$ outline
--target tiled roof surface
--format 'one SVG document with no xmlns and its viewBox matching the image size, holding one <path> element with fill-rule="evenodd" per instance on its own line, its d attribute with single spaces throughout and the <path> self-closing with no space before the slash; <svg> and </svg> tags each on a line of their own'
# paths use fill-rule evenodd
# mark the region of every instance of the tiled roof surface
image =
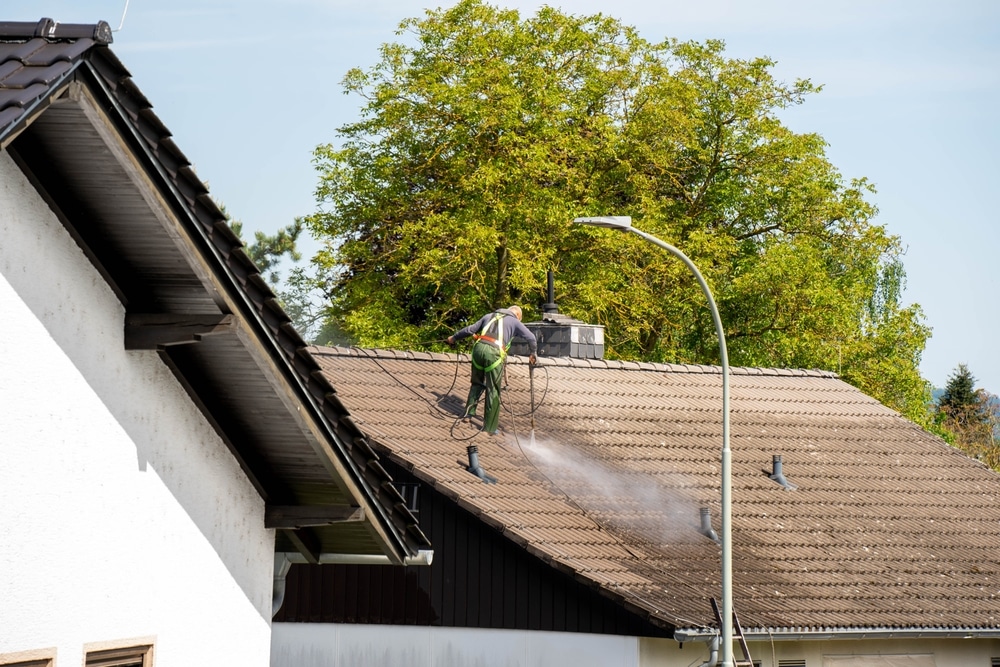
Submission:
<svg viewBox="0 0 1000 667">
<path fill-rule="evenodd" d="M 58 24 L 50 19 L 43 19 L 36 24 L 0 22 L 0 130 L 8 128 L 25 116 L 27 110 L 47 97 L 53 85 L 70 72 L 80 61 L 80 56 L 96 45 L 108 45 L 112 40 L 112 33 L 107 23 L 103 22 L 93 25 Z M 1 36 L 17 35 L 13 38 Z"/>
<path fill-rule="evenodd" d="M 668 623 L 691 628 L 713 624 L 708 598 L 720 596 L 720 547 L 698 532 L 700 506 L 707 506 L 719 531 L 721 428 L 721 375 L 718 368 L 543 358 L 534 374 L 536 412 L 532 439 L 528 365 L 516 357 L 507 365 L 501 438 L 480 434 L 470 441 L 456 440 L 474 433 L 463 426 L 450 430 L 468 389 L 467 356 L 318 347 L 313 354 L 357 423 L 395 461 L 521 546 L 558 568 L 599 585 L 606 594 Z M 830 374 L 817 371 L 732 369 L 732 406 L 734 605 L 744 628 L 1000 628 L 1000 476 Z M 481 465 L 498 483 L 486 484 L 466 470 L 468 443 L 478 444 Z M 798 489 L 786 490 L 768 477 L 776 454 L 783 456 L 784 475 Z"/>
</svg>

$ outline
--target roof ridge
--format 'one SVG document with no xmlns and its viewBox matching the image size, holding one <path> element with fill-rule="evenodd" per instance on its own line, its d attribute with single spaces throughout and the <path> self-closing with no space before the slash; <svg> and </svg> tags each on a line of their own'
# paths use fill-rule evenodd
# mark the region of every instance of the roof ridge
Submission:
<svg viewBox="0 0 1000 667">
<path fill-rule="evenodd" d="M 101 45 L 111 44 L 113 40 L 113 32 L 106 20 L 91 24 L 80 24 L 60 23 L 50 18 L 45 17 L 36 22 L 0 22 L 0 39 L 20 39 L 43 38 L 50 40 L 70 40 L 88 38 Z"/>
<path fill-rule="evenodd" d="M 721 366 L 692 364 L 674 364 L 655 362 L 596 359 L 580 359 L 568 357 L 538 357 L 539 365 L 567 366 L 581 368 L 599 368 L 611 370 L 642 371 L 655 371 L 673 373 L 721 374 Z M 385 359 L 396 359 L 442 361 L 453 362 L 458 358 L 469 356 L 463 353 L 446 353 L 409 350 L 396 350 L 384 348 L 368 348 L 356 346 L 330 346 L 312 345 L 308 348 L 311 354 L 322 356 L 364 356 Z M 833 379 L 840 378 L 836 372 L 819 369 L 800 369 L 749 367 L 738 367 L 730 367 L 730 375 L 800 377 L 813 377 Z M 527 363 L 526 358 L 512 355 L 508 358 L 514 363 Z"/>
</svg>

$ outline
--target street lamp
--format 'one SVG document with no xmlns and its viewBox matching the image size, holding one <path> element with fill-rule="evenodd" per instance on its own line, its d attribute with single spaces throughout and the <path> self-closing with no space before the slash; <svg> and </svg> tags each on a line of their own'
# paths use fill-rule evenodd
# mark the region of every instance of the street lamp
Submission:
<svg viewBox="0 0 1000 667">
<path fill-rule="evenodd" d="M 692 261 L 678 249 L 651 235 L 632 227 L 630 216 L 575 217 L 573 223 L 616 229 L 633 233 L 662 248 L 681 260 L 695 276 L 709 304 L 719 343 L 723 382 L 722 388 L 723 436 L 721 465 L 722 545 L 721 579 L 722 589 L 722 667 L 733 667 L 733 621 L 732 572 L 732 540 L 731 455 L 729 431 L 729 366 L 725 339 L 720 316 L 716 304 L 709 288 L 701 273 Z"/>
</svg>

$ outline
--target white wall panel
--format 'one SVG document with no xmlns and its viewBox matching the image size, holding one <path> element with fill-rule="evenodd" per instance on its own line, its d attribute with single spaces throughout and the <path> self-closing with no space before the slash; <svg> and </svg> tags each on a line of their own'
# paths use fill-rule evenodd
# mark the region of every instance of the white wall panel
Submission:
<svg viewBox="0 0 1000 667">
<path fill-rule="evenodd" d="M 6 153 L 0 154 L 0 445 L 0 654 L 57 646 L 59 665 L 79 665 L 84 644 L 137 637 L 155 639 L 157 667 L 215 664 L 266 665 L 268 657 L 273 533 L 263 528 L 263 504 L 236 461 L 155 352 L 126 352 L 123 343 L 123 306 Z"/>
<path fill-rule="evenodd" d="M 309 623 L 275 623 L 272 632 L 272 667 L 350 667 L 358 665 L 369 667 L 635 667 L 638 663 L 638 641 L 635 637 L 531 631 L 399 626 L 346 625 Z"/>
</svg>

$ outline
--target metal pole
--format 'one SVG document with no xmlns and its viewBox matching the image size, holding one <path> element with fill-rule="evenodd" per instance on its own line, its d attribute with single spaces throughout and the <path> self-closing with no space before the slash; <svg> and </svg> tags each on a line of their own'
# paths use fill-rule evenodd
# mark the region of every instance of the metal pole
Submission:
<svg viewBox="0 0 1000 667">
<path fill-rule="evenodd" d="M 664 249 L 682 261 L 695 276 L 708 301 L 719 342 L 722 376 L 723 443 L 721 460 L 722 548 L 721 582 L 722 590 L 722 667 L 734 667 L 733 646 L 732 542 L 732 509 L 731 460 L 729 415 L 729 366 L 727 349 L 721 320 L 715 301 L 707 284 L 699 270 L 691 260 L 678 249 L 649 234 L 628 225 L 627 230 Z"/>
</svg>

